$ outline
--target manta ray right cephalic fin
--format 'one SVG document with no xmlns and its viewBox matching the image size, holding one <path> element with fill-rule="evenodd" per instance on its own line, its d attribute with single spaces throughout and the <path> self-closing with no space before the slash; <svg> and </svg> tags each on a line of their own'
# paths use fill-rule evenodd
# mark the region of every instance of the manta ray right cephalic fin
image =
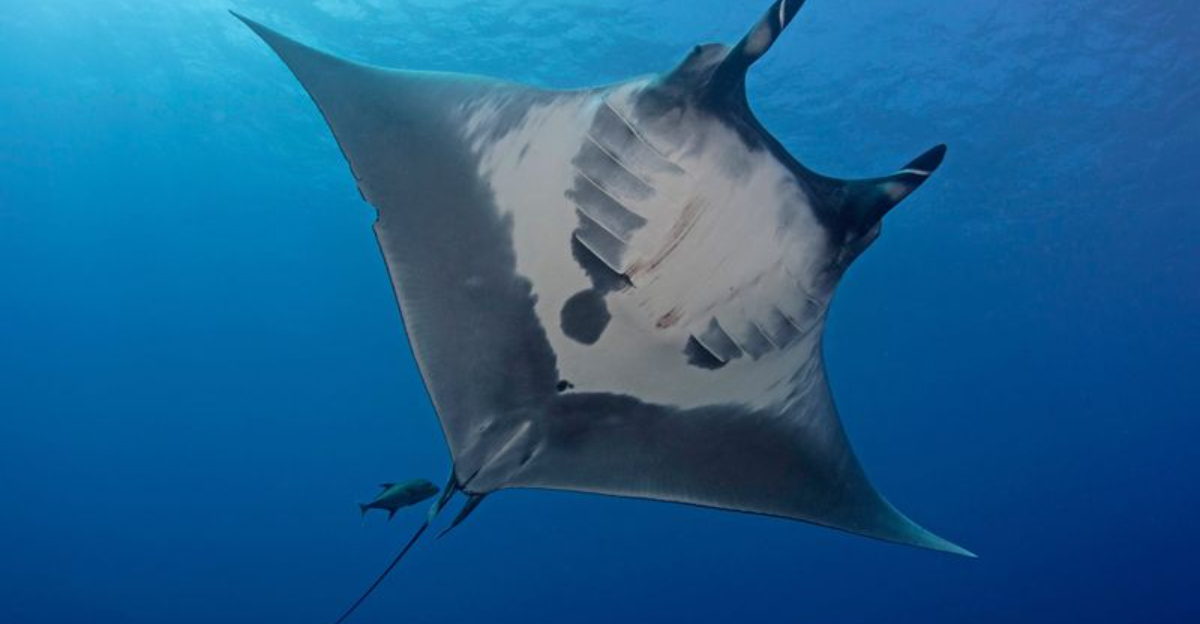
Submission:
<svg viewBox="0 0 1200 624">
<path fill-rule="evenodd" d="M 888 212 L 925 182 L 940 165 L 947 150 L 943 144 L 930 149 L 891 175 L 863 180 L 843 181 L 842 202 L 837 210 L 848 229 L 856 233 L 867 232 L 880 222 Z"/>
</svg>

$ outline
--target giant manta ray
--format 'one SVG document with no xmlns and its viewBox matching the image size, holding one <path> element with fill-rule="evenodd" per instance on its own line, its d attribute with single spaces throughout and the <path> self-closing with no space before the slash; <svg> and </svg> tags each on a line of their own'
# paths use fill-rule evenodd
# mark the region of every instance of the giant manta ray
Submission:
<svg viewBox="0 0 1200 624">
<path fill-rule="evenodd" d="M 831 296 L 850 263 L 879 235 L 882 216 L 931 176 L 946 150 L 937 145 L 890 176 L 845 181 L 815 173 L 798 162 L 755 118 L 746 99 L 745 76 L 798 12 L 804 0 L 778 0 L 736 46 L 701 45 L 671 71 L 600 88 L 565 91 L 540 89 L 483 77 L 383 69 L 337 59 L 242 17 L 286 63 L 321 110 L 349 163 L 362 195 L 379 213 L 374 227 L 417 361 L 453 457 L 453 475 L 430 520 L 457 490 L 469 497 L 455 525 L 491 493 L 513 487 L 560 489 L 676 502 L 796 519 L 875 538 L 969 556 L 969 552 L 911 522 L 875 491 L 852 452 L 834 406 L 822 359 L 822 337 Z"/>
</svg>

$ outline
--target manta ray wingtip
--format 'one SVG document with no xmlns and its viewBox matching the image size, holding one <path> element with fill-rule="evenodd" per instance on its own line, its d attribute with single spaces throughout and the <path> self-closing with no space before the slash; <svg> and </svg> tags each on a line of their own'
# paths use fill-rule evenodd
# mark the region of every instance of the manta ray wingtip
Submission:
<svg viewBox="0 0 1200 624">
<path fill-rule="evenodd" d="M 271 28 L 234 10 L 230 9 L 229 13 L 243 23 L 268 44 L 273 49 L 282 56 L 283 54 L 280 48 L 280 44 L 302 45 L 290 38 Z"/>
<path fill-rule="evenodd" d="M 267 28 L 256 21 L 233 9 L 229 9 L 228 12 L 234 17 L 245 24 L 253 30 L 257 32 L 261 29 Z"/>
<path fill-rule="evenodd" d="M 938 551 L 971 559 L 978 559 L 979 557 L 976 553 L 946 540 L 939 538 L 942 542 L 941 546 L 933 549 Z"/>
<path fill-rule="evenodd" d="M 289 38 L 257 21 L 256 21 L 230 8 L 229 13 L 248 27 L 260 38 L 266 42 L 274 51 L 282 57 L 284 52 L 281 49 L 281 44 L 296 43 Z"/>
<path fill-rule="evenodd" d="M 276 30 L 231 9 L 229 13 L 247 26 L 260 38 L 296 73 L 298 69 L 302 70 L 304 65 L 332 56 L 301 43 Z M 303 80 L 298 72 L 297 77 Z"/>
<path fill-rule="evenodd" d="M 928 530 L 906 516 L 885 500 L 883 502 L 885 511 L 882 515 L 881 533 L 866 533 L 871 536 L 912 546 L 974 559 L 979 558 L 975 553 Z"/>
<path fill-rule="evenodd" d="M 921 529 L 923 533 L 921 541 L 917 545 L 928 549 L 972 559 L 978 559 L 978 555 L 967 549 L 928 531 Z"/>
</svg>

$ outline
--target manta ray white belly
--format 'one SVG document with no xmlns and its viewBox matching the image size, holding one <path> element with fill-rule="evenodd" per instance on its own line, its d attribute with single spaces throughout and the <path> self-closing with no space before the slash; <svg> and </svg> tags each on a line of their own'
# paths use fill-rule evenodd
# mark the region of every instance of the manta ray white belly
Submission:
<svg viewBox="0 0 1200 624">
<path fill-rule="evenodd" d="M 501 212 L 512 217 L 517 270 L 534 284 L 536 312 L 557 357 L 560 376 L 577 391 L 614 392 L 685 408 L 728 401 L 758 408 L 781 407 L 819 385 L 819 336 L 827 303 L 808 292 L 817 288 L 798 279 L 825 250 L 817 223 L 801 211 L 779 209 L 808 201 L 790 173 L 765 153 L 750 154 L 741 162 L 713 161 L 714 150 L 698 150 L 696 145 L 739 140 L 722 126 L 683 145 L 657 145 L 637 130 L 626 102 L 649 82 L 643 79 L 611 90 L 583 92 L 532 108 L 520 126 L 494 140 L 488 132 L 502 108 L 484 103 L 475 107 L 464 129 Z M 580 311 L 594 327 L 574 336 L 567 327 L 572 302 L 587 296 L 593 308 Z M 593 271 L 607 269 L 621 279 L 607 292 L 600 292 L 578 255 L 594 255 Z M 689 365 L 688 345 L 694 341 L 715 360 L 714 366 Z M 597 199 L 571 191 L 581 185 Z M 736 199 L 740 210 L 722 209 Z M 609 170 L 619 166 L 620 178 Z"/>
</svg>

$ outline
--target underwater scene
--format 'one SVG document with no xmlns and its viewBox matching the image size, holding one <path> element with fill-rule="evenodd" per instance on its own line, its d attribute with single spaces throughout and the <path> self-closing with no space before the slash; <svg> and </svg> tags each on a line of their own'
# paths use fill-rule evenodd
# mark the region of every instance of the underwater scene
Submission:
<svg viewBox="0 0 1200 624">
<path fill-rule="evenodd" d="M 1200 470 L 1192 463 L 1200 422 L 1200 5 L 1192 0 L 660 0 L 0 0 L 0 624 L 619 622 L 889 624 L 1198 622 Z"/>
</svg>

